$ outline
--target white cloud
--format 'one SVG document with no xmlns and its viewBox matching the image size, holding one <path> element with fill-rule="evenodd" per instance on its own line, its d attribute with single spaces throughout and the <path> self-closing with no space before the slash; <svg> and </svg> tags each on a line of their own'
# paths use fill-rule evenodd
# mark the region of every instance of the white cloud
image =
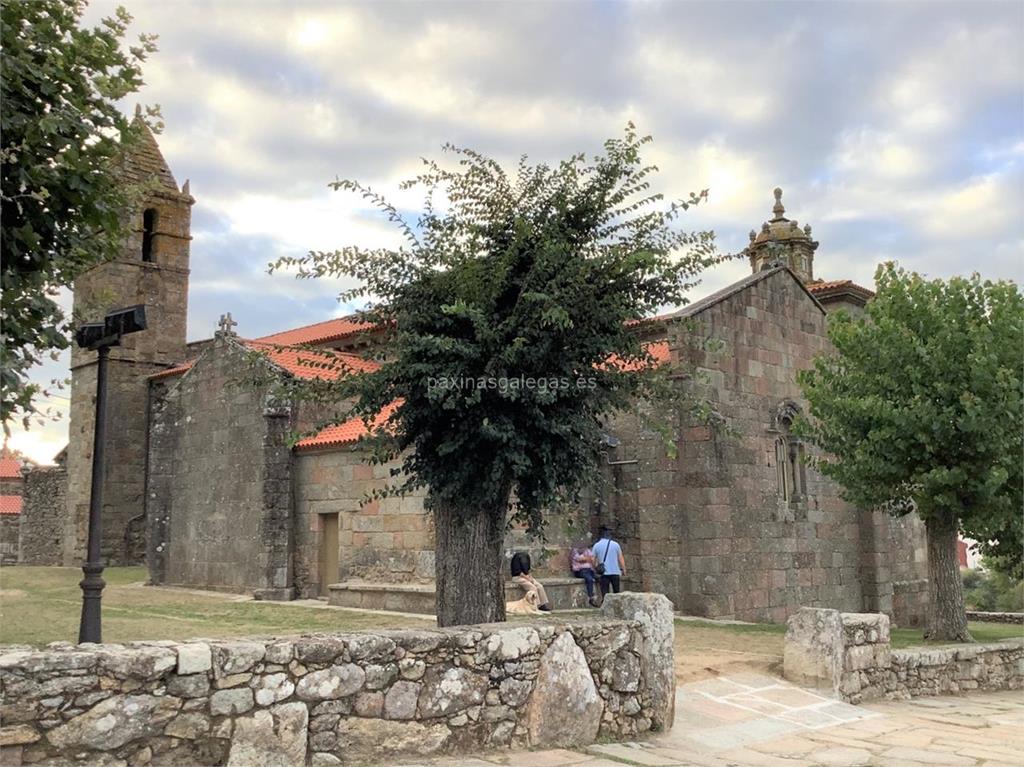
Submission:
<svg viewBox="0 0 1024 767">
<path fill-rule="evenodd" d="M 232 310 L 244 334 L 257 335 L 348 310 L 333 302 L 341 281 L 309 282 L 264 273 L 267 260 L 350 244 L 394 247 L 401 242 L 398 232 L 357 196 L 328 191 L 326 184 L 338 174 L 368 182 L 402 210 L 419 211 L 422 190 L 398 191 L 398 181 L 420 172 L 419 156 L 438 157 L 440 143 L 452 141 L 512 162 L 524 151 L 535 160 L 553 160 L 577 151 L 595 152 L 630 119 L 657 139 L 646 156 L 662 168 L 655 185 L 671 199 L 708 187 L 711 200 L 684 215 L 681 226 L 716 229 L 722 252 L 737 252 L 771 211 L 773 186 L 783 186 L 788 216 L 811 223 L 820 242 L 815 271 L 824 276 L 869 282 L 877 261 L 890 258 L 935 275 L 979 270 L 988 277 L 1021 277 L 1024 251 L 1018 219 L 1024 204 L 1020 102 L 1024 81 L 1019 42 L 1020 7 L 1013 4 L 578 3 L 568 4 L 354 4 L 242 0 L 215 2 L 134 3 L 135 30 L 159 33 L 161 50 L 146 63 L 143 102 L 163 104 L 167 127 L 159 142 L 179 182 L 190 176 L 196 203 L 190 305 L 191 337 L 207 336 L 221 311 Z M 14 444 L 43 459 L 59 448 L 66 422 L 17 436 Z M 728 262 L 710 273 L 695 298 L 747 273 L 745 262 Z M 91 21 L 111 12 L 119 0 L 95 0 L 86 12 Z"/>
</svg>

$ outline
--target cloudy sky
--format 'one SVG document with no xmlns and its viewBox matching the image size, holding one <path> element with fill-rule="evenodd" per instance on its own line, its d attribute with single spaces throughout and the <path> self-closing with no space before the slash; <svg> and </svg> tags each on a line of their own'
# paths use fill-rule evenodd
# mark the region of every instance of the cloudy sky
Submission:
<svg viewBox="0 0 1024 767">
<path fill-rule="evenodd" d="M 241 335 L 252 337 L 346 313 L 335 299 L 338 286 L 266 274 L 266 263 L 281 255 L 355 244 L 393 244 L 396 235 L 361 200 L 326 189 L 334 177 L 357 178 L 389 193 L 445 142 L 461 143 L 510 162 L 523 152 L 544 161 L 598 148 L 631 120 L 656 139 L 648 155 L 663 171 L 655 183 L 670 197 L 709 187 L 711 203 L 687 216 L 687 227 L 715 229 L 721 250 L 735 253 L 770 214 L 773 186 L 783 186 L 788 217 L 811 224 L 820 245 L 814 271 L 825 279 L 851 278 L 870 287 L 875 265 L 889 259 L 936 277 L 980 271 L 985 277 L 1024 279 L 1024 132 L 1022 128 L 1024 3 L 828 2 L 298 2 L 287 0 L 122 0 L 135 18 L 134 31 L 158 33 L 160 51 L 148 61 L 142 102 L 161 104 L 166 126 L 158 141 L 179 183 L 190 178 L 193 196 L 189 338 L 210 337 L 222 312 L 232 312 Z M 67 419 L 16 434 L 11 442 L 36 460 L 48 460 L 66 441 Z M 747 265 L 732 261 L 707 274 L 701 294 L 743 276 Z M 87 19 L 108 15 L 115 4 L 94 0 Z M 418 199 L 394 191 L 395 204 L 413 212 Z M 40 380 L 66 374 L 66 362 L 39 371 Z M 48 404 L 66 411 L 66 400 L 56 395 Z"/>
</svg>

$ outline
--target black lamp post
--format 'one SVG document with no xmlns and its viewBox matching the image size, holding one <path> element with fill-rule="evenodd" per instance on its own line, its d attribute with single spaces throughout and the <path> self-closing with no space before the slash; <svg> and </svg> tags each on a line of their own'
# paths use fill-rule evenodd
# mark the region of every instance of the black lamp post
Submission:
<svg viewBox="0 0 1024 767">
<path fill-rule="evenodd" d="M 101 639 L 101 598 L 105 583 L 101 576 L 104 569 L 101 558 L 101 518 L 106 421 L 106 383 L 108 354 L 111 347 L 119 345 L 121 336 L 146 329 L 145 305 L 138 305 L 109 313 L 102 322 L 83 324 L 76 332 L 75 339 L 78 347 L 97 351 L 97 384 L 88 532 L 87 557 L 83 567 L 84 578 L 80 583 L 83 599 L 78 641 L 100 643 Z"/>
</svg>

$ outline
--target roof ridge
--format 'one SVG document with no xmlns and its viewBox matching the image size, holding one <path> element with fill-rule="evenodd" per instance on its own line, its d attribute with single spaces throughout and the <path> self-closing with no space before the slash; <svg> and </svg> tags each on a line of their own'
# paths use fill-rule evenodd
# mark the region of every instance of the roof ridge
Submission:
<svg viewBox="0 0 1024 767">
<path fill-rule="evenodd" d="M 358 320 L 359 316 L 359 311 L 351 314 L 335 317 L 301 326 L 289 328 L 259 337 L 253 340 L 262 340 L 276 336 L 312 329 L 321 326 L 339 322 L 354 322 Z M 361 324 L 370 324 L 367 320 Z"/>
</svg>

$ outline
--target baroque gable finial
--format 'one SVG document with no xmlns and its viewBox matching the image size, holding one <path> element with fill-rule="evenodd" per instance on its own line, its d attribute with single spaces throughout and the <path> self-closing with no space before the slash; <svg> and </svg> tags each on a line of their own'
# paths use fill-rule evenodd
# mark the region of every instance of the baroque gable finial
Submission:
<svg viewBox="0 0 1024 767">
<path fill-rule="evenodd" d="M 781 200 L 783 191 L 780 187 L 776 187 L 774 190 L 775 203 L 773 207 L 773 213 L 776 220 L 783 218 L 785 210 Z"/>
</svg>

